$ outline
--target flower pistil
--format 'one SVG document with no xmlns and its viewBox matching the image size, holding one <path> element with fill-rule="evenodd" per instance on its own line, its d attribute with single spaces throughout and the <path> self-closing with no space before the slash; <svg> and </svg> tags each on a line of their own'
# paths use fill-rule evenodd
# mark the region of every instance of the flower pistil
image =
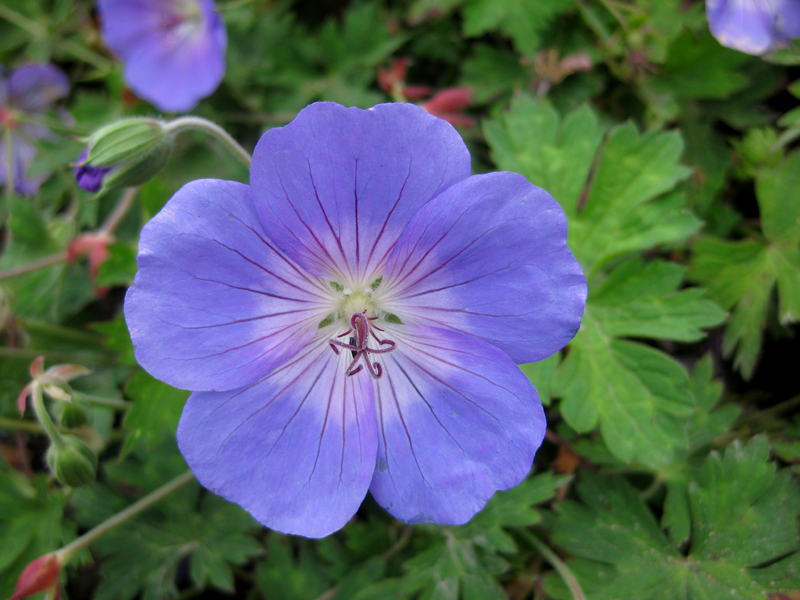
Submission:
<svg viewBox="0 0 800 600">
<path fill-rule="evenodd" d="M 372 321 L 377 320 L 377 316 L 367 317 L 367 310 L 351 314 L 350 320 L 350 328 L 336 338 L 342 338 L 349 335 L 349 344 L 334 338 L 328 341 L 335 354 L 339 355 L 339 348 L 350 350 L 353 358 L 346 370 L 346 376 L 353 376 L 362 370 L 365 364 L 371 376 L 375 379 L 379 379 L 383 372 L 382 366 L 377 362 L 371 362 L 368 354 L 385 354 L 395 349 L 396 344 L 393 340 L 381 339 L 376 335 L 375 331 L 384 332 L 384 330 L 376 326 Z M 378 344 L 378 348 L 369 348 L 369 342 L 371 336 Z M 358 364 L 363 356 L 363 364 Z"/>
</svg>

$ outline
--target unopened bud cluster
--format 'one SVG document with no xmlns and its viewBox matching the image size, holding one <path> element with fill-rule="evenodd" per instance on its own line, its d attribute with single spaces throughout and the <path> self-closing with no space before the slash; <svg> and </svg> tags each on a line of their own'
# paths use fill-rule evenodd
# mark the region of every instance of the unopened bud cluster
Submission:
<svg viewBox="0 0 800 600">
<path fill-rule="evenodd" d="M 147 118 L 131 118 L 112 123 L 98 130 L 86 140 L 88 146 L 77 160 L 75 174 L 79 187 L 92 192 L 103 192 L 116 188 L 136 186 L 146 182 L 161 170 L 166 163 L 171 149 L 171 138 L 161 121 Z"/>
</svg>

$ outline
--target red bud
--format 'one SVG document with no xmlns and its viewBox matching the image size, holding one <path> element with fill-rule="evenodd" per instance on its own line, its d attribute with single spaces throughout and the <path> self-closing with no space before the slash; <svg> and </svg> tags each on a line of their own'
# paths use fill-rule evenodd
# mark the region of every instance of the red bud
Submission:
<svg viewBox="0 0 800 600">
<path fill-rule="evenodd" d="M 30 563 L 23 571 L 18 581 L 13 596 L 8 600 L 17 600 L 45 590 L 54 586 L 58 586 L 58 580 L 62 564 L 57 555 L 52 552 L 39 558 Z M 58 598 L 60 589 L 56 588 L 56 598 Z"/>
</svg>

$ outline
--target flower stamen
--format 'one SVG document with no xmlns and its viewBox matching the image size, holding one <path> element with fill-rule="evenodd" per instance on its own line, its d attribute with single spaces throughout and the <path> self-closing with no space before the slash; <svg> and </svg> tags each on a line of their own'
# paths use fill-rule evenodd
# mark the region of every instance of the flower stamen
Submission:
<svg viewBox="0 0 800 600">
<path fill-rule="evenodd" d="M 370 361 L 369 354 L 385 354 L 395 349 L 396 345 L 394 341 L 386 339 L 380 339 L 374 331 L 385 331 L 370 322 L 378 317 L 367 317 L 366 310 L 352 314 L 350 321 L 350 329 L 336 337 L 340 338 L 350 335 L 348 343 L 335 339 L 329 340 L 329 345 L 337 356 L 340 348 L 350 350 L 353 359 L 345 371 L 346 376 L 352 376 L 362 371 L 364 366 L 374 379 L 379 379 L 382 375 L 383 370 L 379 363 Z M 370 348 L 368 344 L 371 336 L 380 344 L 378 348 Z M 363 365 L 359 363 L 363 356 Z"/>
</svg>

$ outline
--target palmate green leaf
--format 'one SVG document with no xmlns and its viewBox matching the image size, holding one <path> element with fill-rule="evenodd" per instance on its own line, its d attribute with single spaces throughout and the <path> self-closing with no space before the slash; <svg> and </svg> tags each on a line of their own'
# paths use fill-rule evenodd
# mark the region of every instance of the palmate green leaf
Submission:
<svg viewBox="0 0 800 600">
<path fill-rule="evenodd" d="M 67 502 L 67 496 L 59 489 L 50 489 L 49 477 L 41 474 L 31 481 L 14 471 L 0 458 L 0 552 L 0 598 L 7 598 L 12 594 L 20 574 L 27 564 L 46 553 L 56 550 L 74 537 L 74 527 L 68 522 L 63 521 L 63 515 Z"/>
<path fill-rule="evenodd" d="M 730 241 L 708 237 L 695 242 L 689 274 L 694 280 L 705 284 L 712 298 L 724 308 L 732 311 L 727 325 L 722 351 L 727 355 L 735 354 L 734 363 L 746 380 L 753 375 L 761 345 L 763 332 L 769 313 L 773 290 L 777 290 L 779 319 L 782 324 L 796 323 L 800 317 L 800 191 L 800 153 L 794 153 L 776 167 L 762 170 L 757 177 L 756 188 L 765 239 Z"/>
<path fill-rule="evenodd" d="M 398 587 L 397 594 L 417 592 L 420 599 L 480 600 L 502 600 L 506 597 L 495 576 L 506 571 L 509 565 L 498 553 L 514 554 L 518 550 L 514 539 L 504 528 L 525 527 L 540 522 L 543 516 L 534 506 L 551 499 L 559 488 L 569 481 L 569 477 L 560 477 L 547 472 L 525 480 L 517 487 L 496 493 L 482 510 L 468 524 L 459 527 L 423 526 L 418 528 L 435 536 L 433 543 L 404 564 L 405 574 Z"/>
<path fill-rule="evenodd" d="M 686 209 L 682 195 L 677 193 L 661 196 L 689 174 L 689 170 L 677 163 L 684 147 L 677 133 L 652 132 L 641 134 L 631 122 L 606 132 L 594 111 L 585 106 L 562 118 L 551 106 L 522 95 L 513 102 L 510 110 L 500 119 L 488 121 L 483 128 L 498 168 L 523 174 L 528 180 L 550 192 L 561 205 L 569 220 L 569 245 L 589 276 L 611 260 L 622 255 L 685 239 L 699 228 L 700 222 Z"/>
<path fill-rule="evenodd" d="M 129 600 L 137 596 L 154 600 L 177 596 L 178 574 L 182 578 L 180 584 L 193 586 L 201 589 L 210 586 L 232 594 L 234 581 L 231 565 L 242 565 L 264 551 L 252 534 L 260 530 L 260 525 L 244 510 L 204 490 L 194 481 L 172 493 L 153 507 L 107 533 L 92 546 L 93 555 L 97 558 L 101 580 L 93 597 L 99 600 Z M 187 467 L 177 448 L 174 437 L 140 454 L 131 454 L 121 461 L 115 457 L 105 462 L 101 469 L 107 485 L 100 483 L 75 490 L 71 498 L 74 518 L 84 528 L 94 527 L 129 506 L 135 501 L 186 471 Z M 178 571 L 179 564 L 188 568 Z"/>
<path fill-rule="evenodd" d="M 249 534 L 259 526 L 248 514 L 238 507 L 212 494 L 205 494 L 198 511 L 187 505 L 179 517 L 166 518 L 152 511 L 110 532 L 96 544 L 96 552 L 103 557 L 101 572 L 104 576 L 94 596 L 99 600 L 128 600 L 142 593 L 142 598 L 156 600 L 177 595 L 176 570 L 180 562 L 188 558 L 190 576 L 193 584 L 199 588 L 211 586 L 229 593 L 234 592 L 234 579 L 231 565 L 240 565 L 263 552 L 261 545 Z"/>
<path fill-rule="evenodd" d="M 571 344 L 568 356 L 557 371 L 553 384 L 555 395 L 562 397 L 561 409 L 566 422 L 578 432 L 590 431 L 599 424 L 605 442 L 614 455 L 626 462 L 636 461 L 652 468 L 664 467 L 689 441 L 685 421 L 692 413 L 693 405 L 688 376 L 684 368 L 665 353 L 643 344 L 624 340 L 619 337 L 654 337 L 693 342 L 704 337 L 701 328 L 722 322 L 725 314 L 698 289 L 678 290 L 683 277 L 683 268 L 675 264 L 657 261 L 646 263 L 637 257 L 622 263 L 595 289 L 590 292 L 580 332 Z"/>
<path fill-rule="evenodd" d="M 677 133 L 640 133 L 632 123 L 604 132 L 594 111 L 584 106 L 561 119 L 554 108 L 522 96 L 501 119 L 486 123 L 485 132 L 498 167 L 523 173 L 531 182 L 550 191 L 563 207 L 569 220 L 569 244 L 589 278 L 589 293 L 583 323 L 552 383 L 554 395 L 562 397 L 561 411 L 569 426 L 582 433 L 599 426 L 605 442 L 617 458 L 657 468 L 670 462 L 676 451 L 687 446 L 687 432 L 682 421 L 691 414 L 692 402 L 685 369 L 666 354 L 645 344 L 619 339 L 627 337 L 696 341 L 703 337 L 702 329 L 720 323 L 726 315 L 698 289 L 680 290 L 685 270 L 676 264 L 659 261 L 646 263 L 635 255 L 660 244 L 682 240 L 698 229 L 699 223 L 685 208 L 685 198 L 673 188 L 689 171 L 678 163 L 683 145 Z M 625 255 L 632 256 L 604 275 L 603 267 Z"/>
<path fill-rule="evenodd" d="M 794 567 L 800 543 L 796 522 L 800 508 L 800 494 L 788 471 L 777 472 L 774 464 L 768 461 L 769 447 L 766 438 L 760 437 L 743 446 L 735 442 L 722 456 L 711 454 L 688 489 L 692 537 L 685 553 L 662 533 L 653 514 L 637 492 L 621 477 L 610 480 L 585 472 L 576 488 L 583 504 L 568 501 L 559 504 L 558 517 L 554 520 L 553 541 L 578 559 L 567 562 L 590 599 L 597 600 L 687 600 L 737 597 L 746 600 L 764 600 L 770 592 L 797 587 L 800 580 Z M 550 591 L 558 598 L 568 598 L 564 591 L 551 579 Z"/>
</svg>

